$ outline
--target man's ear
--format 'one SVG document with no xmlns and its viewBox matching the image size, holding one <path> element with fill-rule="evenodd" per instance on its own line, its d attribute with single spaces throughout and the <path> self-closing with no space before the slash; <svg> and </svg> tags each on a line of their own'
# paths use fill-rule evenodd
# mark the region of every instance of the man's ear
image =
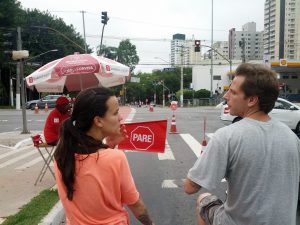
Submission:
<svg viewBox="0 0 300 225">
<path fill-rule="evenodd" d="M 103 127 L 102 118 L 98 116 L 95 116 L 94 119 L 94 124 L 98 127 L 102 128 Z"/>
<path fill-rule="evenodd" d="M 251 107 L 252 107 L 259 104 L 259 100 L 258 96 L 250 96 L 248 99 L 248 106 Z"/>
</svg>

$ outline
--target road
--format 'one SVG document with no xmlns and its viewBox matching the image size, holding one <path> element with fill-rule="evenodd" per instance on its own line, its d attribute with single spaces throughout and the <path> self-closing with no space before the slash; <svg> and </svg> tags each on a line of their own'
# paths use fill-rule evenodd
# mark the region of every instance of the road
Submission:
<svg viewBox="0 0 300 225">
<path fill-rule="evenodd" d="M 205 116 L 207 121 L 206 133 L 212 133 L 224 125 L 219 121 L 219 110 L 211 108 L 179 108 L 175 111 L 176 121 L 176 126 L 179 134 L 167 134 L 167 149 L 169 153 L 167 157 L 154 153 L 126 152 L 137 187 L 143 198 L 155 223 L 160 225 L 179 224 L 189 225 L 196 224 L 195 209 L 195 203 L 197 195 L 187 196 L 182 189 L 183 180 L 189 170 L 197 159 L 196 153 L 200 150 L 194 147 L 199 146 L 204 137 L 203 132 L 203 124 Z M 0 176 L 4 176 L 9 181 L 7 174 L 15 174 L 14 178 L 23 174 L 23 177 L 27 178 L 28 185 L 31 185 L 36 176 L 29 176 L 37 173 L 41 166 L 41 162 L 21 171 L 16 169 L 40 156 L 36 154 L 19 161 L 6 167 L 1 168 Z M 170 124 L 172 113 L 169 109 L 163 109 L 155 106 L 154 112 L 150 112 L 145 108 L 137 108 L 132 121 L 142 121 L 168 119 L 168 132 L 170 129 Z M 16 130 L 22 130 L 22 120 L 20 111 L 6 111 L 0 110 L 0 132 L 6 132 Z M 41 110 L 39 114 L 34 114 L 32 110 L 27 110 L 28 130 L 42 130 L 47 114 Z M 216 194 L 223 199 L 225 198 L 226 182 L 221 182 Z M 52 183 L 53 181 L 49 173 L 45 176 L 45 181 L 41 182 L 41 186 L 48 182 Z M 131 224 L 135 225 L 140 224 L 131 216 Z M 298 222 L 300 217 L 300 210 L 298 210 Z M 192 144 L 194 141 L 197 145 Z"/>
</svg>

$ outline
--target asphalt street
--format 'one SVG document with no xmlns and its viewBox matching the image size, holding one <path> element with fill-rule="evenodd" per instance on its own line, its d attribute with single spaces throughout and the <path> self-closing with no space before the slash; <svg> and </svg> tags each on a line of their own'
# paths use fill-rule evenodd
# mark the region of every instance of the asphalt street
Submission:
<svg viewBox="0 0 300 225">
<path fill-rule="evenodd" d="M 196 222 L 195 209 L 197 194 L 189 196 L 184 193 L 182 188 L 184 179 L 188 171 L 193 165 L 201 148 L 201 143 L 204 137 L 203 128 L 205 117 L 207 126 L 206 131 L 208 137 L 223 125 L 219 119 L 219 109 L 211 108 L 198 108 L 179 108 L 175 111 L 177 132 L 178 130 L 179 134 L 171 134 L 167 133 L 167 141 L 166 150 L 169 154 L 163 154 L 139 152 L 126 152 L 133 175 L 138 189 L 147 206 L 155 224 L 165 225 L 174 224 L 194 225 Z M 6 182 L 13 182 L 9 188 L 14 188 L 21 180 L 25 180 L 30 188 L 42 164 L 37 164 L 27 167 L 22 166 L 32 160 L 39 155 L 32 155 L 7 166 L 3 166 L 0 170 L 0 179 Z M 21 111 L 9 110 L 0 110 L 0 132 L 22 131 L 22 116 Z M 149 112 L 148 108 L 136 108 L 136 112 L 133 116 L 133 121 L 143 121 L 168 119 L 168 132 L 170 129 L 172 111 L 167 108 L 154 107 L 154 112 Z M 27 110 L 27 125 L 29 130 L 43 130 L 44 124 L 47 114 L 43 110 L 38 114 L 34 114 L 34 111 Z M 226 182 L 220 182 L 220 185 L 216 193 L 221 199 L 225 199 Z M 47 173 L 44 181 L 40 183 L 36 191 L 54 182 L 49 173 Z M 131 214 L 131 224 L 136 225 L 140 224 Z M 15 193 L 23 193 L 17 187 Z M 298 210 L 298 222 L 300 215 L 300 210 Z M 6 158 L 10 161 L 14 158 Z M 7 194 L 6 201 L 9 201 Z M 25 168 L 21 171 L 17 169 Z M 21 176 L 26 179 L 20 179 Z M 4 165 L 5 162 L 0 161 Z"/>
</svg>

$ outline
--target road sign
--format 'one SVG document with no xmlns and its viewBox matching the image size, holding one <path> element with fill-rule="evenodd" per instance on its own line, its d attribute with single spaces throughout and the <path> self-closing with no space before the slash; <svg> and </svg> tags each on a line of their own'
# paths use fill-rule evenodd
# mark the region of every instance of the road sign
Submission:
<svg viewBox="0 0 300 225">
<path fill-rule="evenodd" d="M 280 59 L 280 66 L 287 66 L 287 60 L 285 59 Z"/>
<path fill-rule="evenodd" d="M 167 120 L 162 120 L 158 121 L 152 121 L 133 123 L 124 124 L 129 138 L 124 140 L 120 144 L 119 142 L 118 148 L 124 150 L 131 150 L 147 152 L 159 152 L 163 153 L 165 149 L 166 135 L 167 124 Z"/>
<path fill-rule="evenodd" d="M 175 111 L 177 108 L 177 103 L 179 102 L 175 101 L 172 101 L 170 106 L 171 110 Z"/>
<path fill-rule="evenodd" d="M 134 129 L 131 133 L 130 140 L 131 144 L 137 149 L 146 150 L 151 146 L 154 144 L 154 134 L 150 128 L 145 126 L 138 126 L 138 127 Z"/>
</svg>

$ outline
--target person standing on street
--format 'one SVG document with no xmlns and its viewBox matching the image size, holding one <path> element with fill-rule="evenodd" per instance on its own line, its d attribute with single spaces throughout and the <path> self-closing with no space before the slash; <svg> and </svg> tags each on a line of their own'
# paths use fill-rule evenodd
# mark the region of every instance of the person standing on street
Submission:
<svg viewBox="0 0 300 225">
<path fill-rule="evenodd" d="M 203 153 L 190 170 L 184 182 L 184 191 L 188 194 L 193 194 L 204 188 L 210 192 L 201 193 L 197 201 L 197 216 L 199 225 L 230 225 L 234 224 L 241 225 L 264 225 L 268 224 L 277 225 L 296 225 L 296 217 L 298 197 L 300 166 L 300 145 L 298 137 L 284 124 L 269 117 L 268 113 L 272 110 L 279 93 L 276 74 L 268 68 L 262 65 L 250 64 L 242 64 L 237 68 L 235 77 L 231 84 L 229 91 L 225 94 L 224 98 L 227 102 L 232 115 L 243 117 L 243 120 L 217 130 Z M 216 196 L 210 193 L 214 193 L 224 177 L 228 181 L 227 198 L 224 203 Z"/>
<path fill-rule="evenodd" d="M 48 145 L 51 145 L 56 146 L 59 139 L 59 133 L 61 125 L 63 121 L 70 117 L 70 112 L 71 108 L 69 99 L 65 96 L 61 96 L 57 98 L 55 107 L 50 113 L 47 118 L 44 129 L 44 134 L 45 140 Z"/>
<path fill-rule="evenodd" d="M 129 225 L 129 215 L 123 205 L 127 205 L 137 219 L 144 225 L 154 225 L 151 220 L 146 208 L 139 193 L 136 188 L 126 156 L 123 151 L 113 149 L 127 134 L 125 128 L 119 123 L 122 119 L 119 113 L 119 106 L 117 98 L 110 89 L 102 87 L 87 89 L 79 93 L 75 101 L 71 117 L 63 123 L 61 137 L 54 154 L 55 161 L 54 166 L 55 173 L 59 196 L 62 202 L 66 215 L 68 225 L 77 225 L 81 224 L 88 225 L 96 224 L 109 225 Z"/>
</svg>

